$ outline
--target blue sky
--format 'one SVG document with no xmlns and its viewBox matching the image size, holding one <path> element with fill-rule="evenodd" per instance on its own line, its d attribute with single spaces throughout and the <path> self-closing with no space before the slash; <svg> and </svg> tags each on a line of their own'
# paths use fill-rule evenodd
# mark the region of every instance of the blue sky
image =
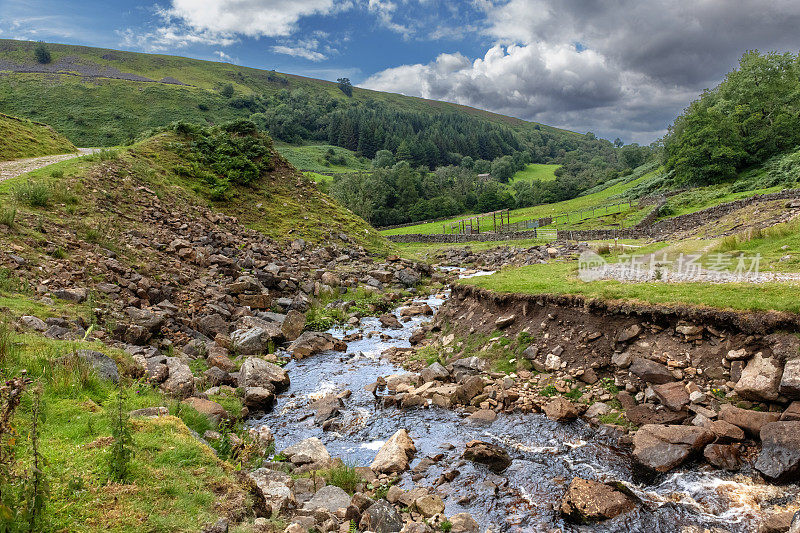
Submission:
<svg viewBox="0 0 800 533">
<path fill-rule="evenodd" d="M 30 39 L 222 60 L 249 66 L 328 79 L 346 76 L 363 87 L 456 102 L 578 131 L 590 131 L 607 138 L 620 137 L 627 142 L 649 143 L 661 136 L 672 119 L 705 88 L 716 85 L 746 49 L 799 51 L 800 3 L 795 0 L 620 0 L 601 2 L 586 0 L 259 0 L 109 0 L 0 0 L 0 38 Z"/>
</svg>

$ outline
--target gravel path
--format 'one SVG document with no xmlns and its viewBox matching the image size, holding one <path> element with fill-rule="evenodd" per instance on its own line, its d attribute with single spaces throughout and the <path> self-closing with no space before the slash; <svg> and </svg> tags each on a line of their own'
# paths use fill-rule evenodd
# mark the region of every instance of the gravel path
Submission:
<svg viewBox="0 0 800 533">
<path fill-rule="evenodd" d="M 54 155 L 39 157 L 6 161 L 0 161 L 0 182 L 7 180 L 52 164 L 88 154 L 94 153 L 97 149 L 87 148 L 79 148 L 77 153 Z"/>
</svg>

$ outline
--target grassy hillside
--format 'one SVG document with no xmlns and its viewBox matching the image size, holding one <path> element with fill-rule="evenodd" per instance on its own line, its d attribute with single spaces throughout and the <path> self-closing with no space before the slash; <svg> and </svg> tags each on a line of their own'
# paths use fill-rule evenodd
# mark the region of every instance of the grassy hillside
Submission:
<svg viewBox="0 0 800 533">
<path fill-rule="evenodd" d="M 0 161 L 23 158 L 75 152 L 76 148 L 70 141 L 46 125 L 6 115 L 0 114 Z"/>
<path fill-rule="evenodd" d="M 299 170 L 317 173 L 343 173 L 370 169 L 370 162 L 358 156 L 353 152 L 344 148 L 328 145 L 316 145 L 296 146 L 276 143 L 276 149 L 285 159 Z"/>
<path fill-rule="evenodd" d="M 0 111 L 48 123 L 79 145 L 116 145 L 127 141 L 133 132 L 141 132 L 179 120 L 201 123 L 217 123 L 250 115 L 249 109 L 231 106 L 231 98 L 221 93 L 228 83 L 234 88 L 234 97 L 275 94 L 283 90 L 303 89 L 313 94 L 325 93 L 343 102 L 346 98 L 338 88 L 337 83 L 229 64 L 163 55 L 146 54 L 70 45 L 47 44 L 53 58 L 50 65 L 37 65 L 34 59 L 34 41 L 0 40 L 0 72 L 5 72 L 0 79 Z M 460 105 L 362 89 L 354 87 L 352 99 L 357 102 L 377 101 L 391 105 L 394 109 L 430 113 L 458 112 L 523 131 L 570 132 Z M 44 72 L 19 73 L 20 67 L 24 70 L 40 70 Z"/>
<path fill-rule="evenodd" d="M 554 164 L 528 164 L 525 169 L 515 173 L 513 177 L 509 182 L 512 186 L 514 182 L 521 181 L 552 181 L 556 179 L 555 170 L 560 167 L 560 165 Z"/>
</svg>

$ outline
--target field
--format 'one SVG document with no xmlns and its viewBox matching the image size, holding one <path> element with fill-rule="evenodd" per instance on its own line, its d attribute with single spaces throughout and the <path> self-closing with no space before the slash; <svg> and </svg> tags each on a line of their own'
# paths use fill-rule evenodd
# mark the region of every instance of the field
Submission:
<svg viewBox="0 0 800 533">
<path fill-rule="evenodd" d="M 509 182 L 512 186 L 514 182 L 521 181 L 552 181 L 556 179 L 555 170 L 560 167 L 560 165 L 552 164 L 528 164 L 525 169 L 517 172 Z"/>
<path fill-rule="evenodd" d="M 614 203 L 614 198 L 619 196 L 627 190 L 652 176 L 657 171 L 653 171 L 626 183 L 619 183 L 611 186 L 601 191 L 562 202 L 512 210 L 510 219 L 511 223 L 531 219 L 573 212 L 607 204 Z M 441 233 L 443 224 L 448 224 L 465 217 L 461 216 L 442 222 L 422 224 L 382 231 L 382 235 L 415 234 L 413 233 L 428 234 Z"/>
<path fill-rule="evenodd" d="M 47 126 L 26 120 L 0 114 L 0 161 L 23 158 L 75 152 L 76 146 Z"/>
<path fill-rule="evenodd" d="M 370 168 L 370 162 L 351 151 L 344 148 L 328 145 L 311 145 L 297 146 L 280 143 L 276 143 L 276 150 L 298 170 L 316 173 L 342 173 L 362 171 Z"/>
</svg>

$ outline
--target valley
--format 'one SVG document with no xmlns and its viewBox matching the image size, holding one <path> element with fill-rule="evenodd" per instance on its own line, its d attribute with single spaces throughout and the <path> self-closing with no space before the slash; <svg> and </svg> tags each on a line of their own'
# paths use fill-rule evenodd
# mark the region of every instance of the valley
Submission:
<svg viewBox="0 0 800 533">
<path fill-rule="evenodd" d="M 466 107 L 223 63 L 67 45 L 0 40 L 0 113 L 0 194 L 0 531 L 405 532 L 796 532 L 800 526 L 800 268 L 800 154 L 786 124 L 796 120 L 796 62 L 748 52 L 726 80 L 691 104 L 661 143 L 628 145 Z M 765 96 L 741 81 L 763 63 L 786 82 Z M 718 126 L 706 106 L 746 125 L 714 144 L 702 135 Z M 480 232 L 457 223 L 487 213 Z M 775 120 L 763 119 L 758 103 L 769 102 Z M 50 51 L 50 62 L 34 61 L 36 47 Z"/>
</svg>

